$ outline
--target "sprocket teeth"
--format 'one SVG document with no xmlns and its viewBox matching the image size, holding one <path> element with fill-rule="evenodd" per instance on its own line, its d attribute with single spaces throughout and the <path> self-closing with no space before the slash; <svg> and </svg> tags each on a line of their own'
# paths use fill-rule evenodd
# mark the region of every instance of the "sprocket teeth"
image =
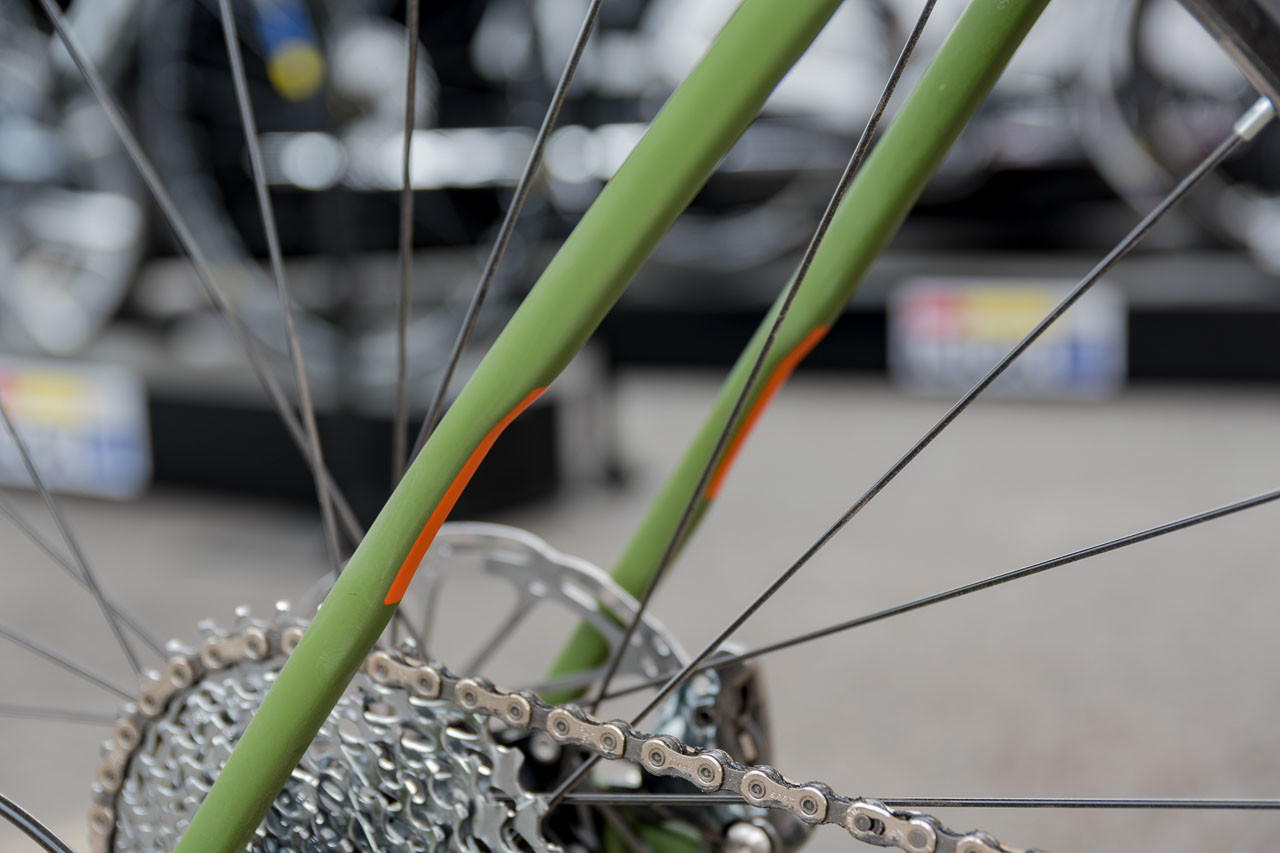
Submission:
<svg viewBox="0 0 1280 853">
<path fill-rule="evenodd" d="M 485 721 L 456 706 L 422 701 L 416 686 L 380 685 L 361 674 L 328 721 L 329 748 L 309 751 L 288 784 L 304 786 L 284 798 L 298 807 L 268 819 L 271 835 L 288 850 L 291 840 L 324 838 L 327 849 L 357 849 L 335 829 L 342 825 L 377 825 L 391 849 L 420 849 L 391 841 L 428 838 L 439 830 L 433 823 L 453 823 L 444 837 L 466 833 L 477 819 L 495 826 L 495 840 L 519 831 L 509 826 L 508 799 L 532 796 L 518 789 L 490 796 L 495 774 L 511 780 L 511 772 L 497 773 L 512 760 L 487 733 Z M 288 602 L 280 601 L 267 621 L 253 617 L 247 607 L 236 608 L 231 630 L 205 619 L 199 625 L 202 641 L 193 647 L 174 640 L 166 645 L 172 656 L 165 669 L 146 673 L 137 701 L 124 704 L 112 738 L 103 744 L 90 813 L 91 850 L 106 853 L 119 843 L 132 850 L 168 849 L 208 789 L 247 721 L 307 624 L 295 615 Z M 451 802 L 449 814 L 422 809 L 426 801 L 389 806 L 386 797 L 428 789 L 437 773 L 444 773 L 460 802 Z M 333 791 L 321 784 L 342 767 L 351 779 L 377 779 L 379 794 L 342 782 Z M 447 740 L 464 729 L 472 733 L 465 753 L 451 754 Z M 391 655 L 398 667 L 415 666 L 414 655 L 382 649 L 373 654 Z M 352 749 L 369 751 L 369 766 L 360 771 L 352 763 Z M 439 741 L 429 756 L 409 747 L 404 741 Z M 557 850 L 539 835 L 521 849 Z M 354 739 L 334 721 L 362 728 Z M 378 811 L 358 818 L 362 804 Z M 307 792 L 306 779 L 313 779 L 315 790 Z M 405 651 L 418 651 L 411 642 Z"/>
</svg>

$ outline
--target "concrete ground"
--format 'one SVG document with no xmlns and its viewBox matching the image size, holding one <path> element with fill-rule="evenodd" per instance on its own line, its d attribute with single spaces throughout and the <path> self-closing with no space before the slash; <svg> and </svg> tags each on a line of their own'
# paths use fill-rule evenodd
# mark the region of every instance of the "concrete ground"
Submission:
<svg viewBox="0 0 1280 853">
<path fill-rule="evenodd" d="M 1277 507 L 1268 507 L 774 656 L 767 661 L 779 768 L 795 779 L 823 779 L 842 793 L 884 796 L 1280 797 L 1280 686 L 1274 652 L 1280 643 Z M 1103 405 L 984 403 L 961 419 L 741 631 L 747 645 L 777 639 L 1280 487 L 1280 397 L 1273 390 L 1142 389 Z M 655 613 L 691 648 L 706 640 L 826 526 L 946 408 L 943 401 L 907 399 L 877 382 L 801 375 L 788 386 L 758 427 L 717 503 L 655 604 Z M 105 585 L 166 636 L 193 638 L 195 621 L 212 615 L 226 622 L 239 602 L 266 613 L 275 599 L 301 595 L 324 555 L 313 513 L 254 501 L 159 490 L 136 505 L 67 500 L 68 513 Z M 648 373 L 624 376 L 620 392 L 622 450 L 633 476 L 624 488 L 584 487 L 493 519 L 527 528 L 561 549 L 607 565 L 696 423 L 716 384 L 711 375 Z M 954 828 L 986 828 L 1010 845 L 1066 851 L 1272 850 L 1280 824 L 1278 813 L 936 810 Z M 83 848 L 88 786 L 105 728 L 4 718 L 0 723 L 0 788 L 46 819 L 77 848 Z M 91 603 L 12 528 L 0 524 L 0 618 L 127 682 L 129 675 Z M 0 645 L 0 700 L 113 708 L 113 698 L 7 645 Z M 817 850 L 858 849 L 841 831 L 829 827 L 814 836 Z M 0 851 L 34 850 L 8 828 L 0 828 Z M 38 515 L 39 503 L 25 496 L 21 505 Z M 564 626 L 546 626 L 548 645 Z"/>
</svg>

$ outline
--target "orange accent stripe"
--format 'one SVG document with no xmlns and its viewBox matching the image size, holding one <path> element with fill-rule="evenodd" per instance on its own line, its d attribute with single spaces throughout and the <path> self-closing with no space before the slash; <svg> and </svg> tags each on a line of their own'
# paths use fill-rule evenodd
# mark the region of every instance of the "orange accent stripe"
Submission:
<svg viewBox="0 0 1280 853">
<path fill-rule="evenodd" d="M 778 364 L 768 378 L 759 395 L 742 420 L 742 424 L 728 445 L 707 487 L 706 500 L 712 500 L 718 495 L 728 471 L 747 436 L 766 407 L 783 384 L 798 365 L 825 335 L 830 326 L 823 325 L 812 329 Z"/>
<path fill-rule="evenodd" d="M 415 572 L 434 538 L 482 461 L 505 428 L 546 390 L 545 386 L 533 390 L 489 431 L 470 455 L 432 512 L 401 565 L 384 599 L 384 605 L 394 605 L 401 601 Z"/>
</svg>

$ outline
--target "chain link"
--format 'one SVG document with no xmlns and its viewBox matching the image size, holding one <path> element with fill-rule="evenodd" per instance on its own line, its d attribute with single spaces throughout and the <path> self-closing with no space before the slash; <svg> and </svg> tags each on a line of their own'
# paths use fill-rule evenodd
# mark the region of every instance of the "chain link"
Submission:
<svg viewBox="0 0 1280 853">
<path fill-rule="evenodd" d="M 472 713 L 498 718 L 508 727 L 541 731 L 557 743 L 573 745 L 605 758 L 630 760 L 653 774 L 681 778 L 703 792 L 724 791 L 739 795 L 747 805 L 784 810 L 807 824 L 832 824 L 843 827 L 853 838 L 876 846 L 897 848 L 910 853 L 1025 853 L 1003 845 L 984 832 L 957 833 L 929 815 L 892 810 L 875 799 L 842 797 L 820 782 L 795 783 L 770 766 L 742 766 L 721 750 L 694 748 L 670 736 L 639 733 L 624 721 L 599 721 L 575 705 L 551 706 L 529 692 L 508 692 L 479 677 L 458 677 L 441 665 L 412 659 L 397 651 L 377 650 L 367 657 L 361 669 L 377 684 L 401 688 L 425 699 L 444 699 Z M 94 806 L 90 814 L 91 848 L 96 853 L 109 853 L 115 822 L 114 805 L 132 752 L 139 746 L 145 724 L 161 714 L 176 694 L 194 685 L 205 673 L 226 669 L 242 661 L 262 661 L 276 654 L 287 656 L 296 646 L 302 630 L 296 627 L 274 632 L 254 625 L 232 636 L 208 638 L 196 652 L 175 654 L 163 672 L 154 674 L 140 690 L 138 703 L 127 705 L 109 741 L 94 784 Z"/>
</svg>

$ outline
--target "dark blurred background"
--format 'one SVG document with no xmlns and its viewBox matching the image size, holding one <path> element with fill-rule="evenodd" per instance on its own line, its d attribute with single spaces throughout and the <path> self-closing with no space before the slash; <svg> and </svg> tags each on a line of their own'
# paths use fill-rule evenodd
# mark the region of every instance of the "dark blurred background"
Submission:
<svg viewBox="0 0 1280 853">
<path fill-rule="evenodd" d="M 808 366 L 880 374 L 895 365 L 906 386 L 934 387 L 910 375 L 931 331 L 903 320 L 903 340 L 891 347 L 895 294 L 923 279 L 933 286 L 902 299 L 904 319 L 942 291 L 1013 287 L 1014 296 L 977 311 L 1013 311 L 1019 289 L 1076 278 L 1190 163 L 1213 145 L 1251 96 L 1237 71 L 1173 0 L 1055 5 L 931 185 L 918 209 Z M 0 50 L 0 348 L 16 370 L 84 362 L 118 366 L 145 390 L 147 436 L 138 440 L 156 481 L 308 498 L 311 483 L 218 320 L 91 98 L 31 3 L 5 0 Z M 402 4 L 375 0 L 264 0 L 235 4 L 307 359 L 339 478 L 368 518 L 385 495 L 394 370 L 394 310 L 405 56 Z M 620 366 L 728 365 L 791 270 L 914 16 L 912 2 L 864 0 L 846 4 L 655 254 L 564 386 L 514 433 L 509 444 L 530 443 L 493 461 L 468 497 L 474 510 L 544 493 L 569 477 L 618 475 L 607 410 L 609 380 Z M 579 0 L 445 0 L 425 5 L 421 29 L 412 181 L 417 192 L 410 390 L 417 413 L 423 408 L 579 22 Z M 1110 363 L 1089 393 L 1111 391 L 1123 380 L 1273 380 L 1279 371 L 1273 274 L 1280 262 L 1274 131 L 1223 171 L 1112 277 L 1111 307 L 1102 307 Z M 214 3 L 123 0 L 110 4 L 72 4 L 70 12 L 246 321 L 282 369 L 286 349 Z M 727 0 L 610 0 L 604 9 L 472 348 L 484 346 L 730 10 Z M 146 474 L 81 472 L 80 492 L 136 493 Z M 588 424 L 577 460 L 556 458 L 557 438 L 570 420 Z M 930 53 L 963 4 L 943 1 L 921 49 Z"/>
</svg>

